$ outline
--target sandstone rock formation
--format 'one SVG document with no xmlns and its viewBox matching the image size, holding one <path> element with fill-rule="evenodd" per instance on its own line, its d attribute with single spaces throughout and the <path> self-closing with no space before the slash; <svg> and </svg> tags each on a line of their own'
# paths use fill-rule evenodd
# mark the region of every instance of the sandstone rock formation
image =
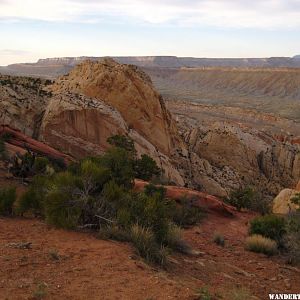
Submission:
<svg viewBox="0 0 300 300">
<path fill-rule="evenodd" d="M 273 207 L 272 209 L 273 213 L 277 214 L 281 214 L 285 215 L 295 211 L 295 210 L 299 208 L 300 207 L 293 203 L 292 203 L 291 199 L 298 193 L 298 191 L 291 189 L 283 189 L 273 201 Z"/>
<path fill-rule="evenodd" d="M 296 191 L 300 192 L 300 181 L 299 181 L 296 187 Z"/>
<path fill-rule="evenodd" d="M 42 80 L 38 78 L 1 76 L 0 74 L 0 124 L 9 124 L 12 128 L 17 128 L 27 135 L 31 136 L 38 137 L 40 124 L 44 111 L 47 105 L 50 94 L 43 89 L 45 85 L 50 83 L 50 81 Z"/>
<path fill-rule="evenodd" d="M 63 160 L 67 164 L 74 160 L 69 156 L 56 150 L 48 145 L 47 145 L 27 136 L 19 131 L 5 125 L 0 125 L 0 137 L 4 135 L 9 135 L 9 139 L 5 143 L 5 147 L 7 151 L 9 156 L 14 156 L 15 154 L 19 154 L 23 155 L 29 150 L 37 154 L 45 156 L 54 159 L 59 159 Z"/>
<path fill-rule="evenodd" d="M 193 190 L 187 188 L 172 186 L 163 186 L 166 190 L 166 196 L 171 199 L 175 200 L 179 200 L 185 197 L 189 201 L 191 205 L 202 208 L 206 211 L 216 214 L 220 214 L 226 216 L 234 216 L 236 212 L 235 208 L 231 206 L 226 204 L 216 197 L 210 195 L 205 193 Z M 141 180 L 135 180 L 135 190 L 142 191 L 147 184 L 149 183 Z"/>
<path fill-rule="evenodd" d="M 288 187 L 294 187 L 300 176 L 300 145 L 293 143 L 294 139 L 278 139 L 278 135 L 273 133 L 268 126 L 264 126 L 263 117 L 258 114 L 255 119 L 243 121 L 232 115 L 228 112 L 229 108 L 204 106 L 194 103 L 190 105 L 186 103 L 173 102 L 169 101 L 168 106 L 175 116 L 182 136 L 189 147 L 191 166 L 190 181 L 200 189 L 215 195 L 224 196 L 231 190 L 248 185 L 254 186 L 272 199 L 282 189 Z M 283 123 L 289 126 L 281 128 L 283 136 L 283 128 L 291 128 L 288 120 L 276 119 L 271 119 L 276 134 L 278 129 Z M 296 134 L 298 127 L 294 126 Z M 287 132 L 285 136 L 289 137 Z"/>
<path fill-rule="evenodd" d="M 70 74 L 56 81 L 54 85 L 48 88 L 52 95 L 42 121 L 40 138 L 58 149 L 76 157 L 101 153 L 108 148 L 107 138 L 116 134 L 126 134 L 134 140 L 138 154 L 150 154 L 165 172 L 165 177 L 179 185 L 184 185 L 183 179 L 172 162 L 175 156 L 185 151 L 185 147 L 178 134 L 174 123 L 160 95 L 155 91 L 149 78 L 135 67 L 121 65 L 109 59 L 97 62 L 88 61 L 74 68 Z"/>
<path fill-rule="evenodd" d="M 170 115 L 166 109 L 164 102 L 153 86 L 150 78 L 136 67 L 128 65 L 122 65 L 117 63 L 111 59 L 105 59 L 102 61 L 96 62 L 88 61 L 75 67 L 69 74 L 63 77 L 55 83 L 51 90 L 55 94 L 60 95 L 69 92 L 76 94 L 82 94 L 97 101 L 97 99 L 113 107 L 118 110 L 126 122 L 129 128 L 133 128 L 158 148 L 158 150 L 169 156 L 174 148 L 179 146 L 175 128 Z"/>
<path fill-rule="evenodd" d="M 270 115 L 258 114 L 250 110 L 242 112 L 240 108 L 230 109 L 217 106 L 201 108 L 196 104 L 187 105 L 182 103 L 171 109 L 177 120 L 177 125 L 168 111 L 162 98 L 155 90 L 149 77 L 136 67 L 117 63 L 110 59 L 100 61 L 87 61 L 74 67 L 69 75 L 64 76 L 53 83 L 34 78 L 14 78 L 7 76 L 0 77 L 0 122 L 19 129 L 24 133 L 36 138 L 75 158 L 102 153 L 109 147 L 106 141 L 109 136 L 116 134 L 126 134 L 133 139 L 139 155 L 146 153 L 154 158 L 158 164 L 165 172 L 165 177 L 178 185 L 196 188 L 209 194 L 224 197 L 232 190 L 247 185 L 255 185 L 267 195 L 275 195 L 284 188 L 293 186 L 300 177 L 300 145 L 298 141 L 299 123 Z M 226 115 L 231 117 L 230 121 L 221 118 Z"/>
</svg>

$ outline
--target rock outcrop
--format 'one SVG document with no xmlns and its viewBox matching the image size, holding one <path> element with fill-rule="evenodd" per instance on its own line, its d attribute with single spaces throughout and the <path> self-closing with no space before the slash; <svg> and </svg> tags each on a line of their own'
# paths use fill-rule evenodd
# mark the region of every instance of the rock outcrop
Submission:
<svg viewBox="0 0 300 300">
<path fill-rule="evenodd" d="M 215 106 L 204 105 L 193 103 L 192 104 L 169 101 L 168 106 L 175 116 L 180 133 L 189 148 L 191 167 L 191 173 L 188 181 L 201 190 L 219 196 L 226 196 L 232 190 L 249 185 L 255 187 L 272 200 L 282 189 L 295 186 L 300 177 L 300 145 L 295 140 L 300 129 L 299 124 L 293 121 L 267 115 L 257 114 L 253 111 L 246 111 L 244 121 L 240 116 L 237 109 L 233 109 Z M 285 138 L 278 139 L 278 129 Z M 290 132 L 294 129 L 295 133 Z"/>
<path fill-rule="evenodd" d="M 145 154 L 152 156 L 163 170 L 167 179 L 179 185 L 184 185 L 183 179 L 172 161 L 181 153 L 185 151 L 184 145 L 179 136 L 175 125 L 160 96 L 154 89 L 148 76 L 135 67 L 119 64 L 110 59 L 97 62 L 88 61 L 75 67 L 70 74 L 56 81 L 49 89 L 52 94 L 42 121 L 40 139 L 60 150 L 78 158 L 88 155 L 94 155 L 104 152 L 109 146 L 107 138 L 116 134 L 124 134 L 130 136 L 135 143 L 138 155 Z"/>
<path fill-rule="evenodd" d="M 166 192 L 166 196 L 171 199 L 177 201 L 185 197 L 190 203 L 193 206 L 199 207 L 211 213 L 218 214 L 225 216 L 234 216 L 237 210 L 233 207 L 224 203 L 218 198 L 209 194 L 197 191 L 182 187 L 170 186 L 164 186 Z M 150 183 L 140 180 L 135 180 L 135 190 L 140 191 L 144 190 L 144 187 Z"/>
<path fill-rule="evenodd" d="M 299 207 L 299 206 L 295 204 L 290 200 L 294 197 L 299 193 L 297 190 L 291 189 L 283 189 L 277 196 L 273 201 L 273 205 L 272 210 L 274 214 L 279 214 L 286 215 L 290 213 L 295 212 Z"/>
<path fill-rule="evenodd" d="M 161 96 L 156 91 L 153 86 L 150 78 L 136 67 L 128 65 L 122 65 L 117 63 L 111 59 L 106 59 L 96 62 L 91 61 L 87 61 L 77 66 L 67 75 L 56 81 L 51 90 L 54 94 L 61 95 L 66 93 L 81 94 L 94 100 L 103 102 L 115 108 L 121 114 L 129 128 L 133 128 L 150 142 L 157 147 L 158 150 L 167 155 L 170 155 L 175 147 L 178 148 L 178 144 L 179 140 L 176 135 L 176 131 L 170 115 L 166 108 Z"/>
<path fill-rule="evenodd" d="M 5 147 L 7 151 L 9 156 L 13 157 L 14 155 L 19 154 L 23 155 L 29 150 L 39 155 L 45 156 L 54 159 L 63 161 L 67 164 L 73 161 L 72 157 L 60 152 L 53 148 L 32 138 L 29 137 L 18 130 L 12 128 L 6 125 L 0 125 L 0 137 L 4 135 L 10 136 L 5 143 Z"/>
<path fill-rule="evenodd" d="M 51 93 L 45 91 L 44 87 L 52 82 L 46 80 L 42 80 L 38 78 L 2 76 L 0 74 L 0 124 L 8 124 L 13 128 L 17 128 L 29 136 L 38 137 L 40 124 L 49 99 L 51 95 Z"/>
<path fill-rule="evenodd" d="M 11 126 L 75 158 L 103 153 L 108 147 L 107 138 L 116 134 L 125 134 L 133 139 L 138 155 L 147 154 L 154 158 L 159 166 L 164 170 L 166 179 L 178 185 L 197 189 L 209 194 L 224 197 L 232 190 L 248 185 L 253 185 L 262 190 L 265 195 L 273 197 L 285 187 L 292 187 L 300 177 L 300 164 L 299 123 L 271 115 L 258 114 L 250 110 L 246 110 L 241 113 L 242 108 L 201 107 L 194 103 L 188 105 L 182 102 L 172 110 L 177 120 L 177 125 L 165 105 L 163 99 L 155 90 L 149 77 L 135 66 L 122 65 L 110 59 L 105 59 L 100 61 L 86 61 L 74 67 L 70 73 L 53 82 L 30 78 L 14 78 L 7 76 L 0 77 L 0 122 Z M 282 131 L 282 124 L 286 131 Z"/>
</svg>

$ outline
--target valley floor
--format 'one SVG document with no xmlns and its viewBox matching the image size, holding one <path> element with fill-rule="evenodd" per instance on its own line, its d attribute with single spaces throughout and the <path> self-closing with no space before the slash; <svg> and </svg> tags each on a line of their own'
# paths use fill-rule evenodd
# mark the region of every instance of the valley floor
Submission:
<svg viewBox="0 0 300 300">
<path fill-rule="evenodd" d="M 197 250 L 201 251 L 200 255 L 196 257 L 181 255 L 173 255 L 168 270 L 162 270 L 151 267 L 142 262 L 135 254 L 130 245 L 116 242 L 99 240 L 90 234 L 55 229 L 36 219 L 14 218 L 0 218 L 0 299 L 39 299 L 33 297 L 41 294 L 43 299 L 177 299 L 197 299 L 196 294 L 201 287 L 206 286 L 217 299 L 232 299 L 235 292 L 244 294 L 246 289 L 253 299 L 268 299 L 267 294 L 278 292 L 285 293 L 300 292 L 300 270 L 284 264 L 284 259 L 279 257 L 268 258 L 264 256 L 245 251 L 243 247 L 243 241 L 247 233 L 247 223 L 252 215 L 244 213 L 232 219 L 215 216 L 208 216 L 202 224 L 184 232 L 185 237 L 193 246 Z M 212 238 L 216 231 L 224 234 L 226 241 L 224 248 L 213 243 Z M 32 242 L 31 249 L 19 249 L 18 244 L 22 242 Z"/>
</svg>

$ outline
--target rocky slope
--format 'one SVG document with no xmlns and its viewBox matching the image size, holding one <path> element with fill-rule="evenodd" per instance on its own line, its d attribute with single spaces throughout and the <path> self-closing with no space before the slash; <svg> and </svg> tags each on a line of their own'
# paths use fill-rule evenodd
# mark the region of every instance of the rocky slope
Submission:
<svg viewBox="0 0 300 300">
<path fill-rule="evenodd" d="M 300 177 L 300 144 L 296 143 L 297 135 L 289 135 L 290 124 L 288 120 L 278 119 L 278 123 L 273 119 L 274 125 L 272 126 L 272 117 L 269 125 L 267 116 L 253 113 L 256 117 L 251 119 L 251 112 L 247 113 L 248 121 L 237 118 L 232 111 L 226 114 L 229 108 L 217 107 L 179 102 L 168 102 L 168 107 L 175 116 L 183 138 L 189 146 L 190 159 L 192 164 L 191 173 L 191 182 L 207 192 L 221 196 L 226 194 L 229 190 L 251 184 L 263 192 L 275 196 L 282 188 L 295 186 Z M 299 124 L 295 122 L 294 133 L 300 135 Z M 281 131 L 281 135 L 287 137 L 284 139 L 278 138 L 279 128 Z M 288 125 L 284 131 L 283 124 Z"/>
<path fill-rule="evenodd" d="M 133 128 L 140 134 L 145 137 L 162 152 L 167 155 L 170 155 L 174 147 L 178 147 L 179 140 L 176 140 L 176 129 L 161 97 L 152 86 L 151 79 L 137 68 L 133 66 L 119 64 L 110 59 L 106 59 L 100 62 L 96 62 L 88 61 L 75 67 L 69 74 L 55 82 L 51 89 L 54 95 L 60 96 L 66 93 L 71 93 L 75 95 L 80 94 L 95 100 L 95 102 L 100 101 L 112 106 L 121 114 L 129 128 Z M 53 105 L 51 102 L 48 109 L 50 110 Z M 45 116 L 45 122 L 47 122 L 47 116 Z"/>
<path fill-rule="evenodd" d="M 126 134 L 133 138 L 139 155 L 145 153 L 151 155 L 164 170 L 166 179 L 180 185 L 184 185 L 184 181 L 173 162 L 179 154 L 187 156 L 185 146 L 177 132 L 176 127 L 161 97 L 155 90 L 148 76 L 133 66 L 120 65 L 109 58 L 99 62 L 87 61 L 73 69 L 70 74 L 59 79 L 52 85 L 47 86 L 39 80 L 39 84 L 31 88 L 32 83 L 36 79 L 4 77 L 13 82 L 7 86 L 6 82 L 1 85 L 2 92 L 0 96 L 1 102 L 1 122 L 16 128 L 47 143 L 57 149 L 77 158 L 102 153 L 109 146 L 106 141 L 109 136 L 116 134 Z M 23 81 L 30 86 L 26 89 L 19 81 Z"/>
<path fill-rule="evenodd" d="M 274 195 L 284 188 L 295 184 L 300 176 L 299 123 L 270 114 L 260 114 L 255 111 L 223 106 L 200 105 L 196 103 L 168 102 L 169 107 L 177 119 L 177 124 L 166 108 L 162 97 L 156 92 L 149 76 L 136 67 L 117 63 L 109 58 L 101 61 L 87 61 L 74 67 L 70 73 L 53 82 L 35 81 L 31 78 L 17 78 L 7 77 L 12 83 L 3 82 L 1 86 L 0 103 L 1 121 L 43 141 L 59 150 L 77 158 L 101 153 L 109 147 L 106 141 L 109 136 L 116 134 L 125 134 L 133 138 L 139 155 L 145 153 L 153 157 L 164 171 L 166 179 L 177 184 L 199 189 L 213 195 L 226 196 L 230 190 L 251 184 L 256 186 L 269 195 Z"/>
<path fill-rule="evenodd" d="M 20 129 L 26 134 L 30 136 L 37 137 L 39 133 L 39 128 L 44 110 L 52 93 L 47 92 L 43 89 L 46 85 L 52 83 L 49 81 L 36 78 L 1 76 L 0 74 L 0 124 L 8 124 L 12 127 Z"/>
</svg>

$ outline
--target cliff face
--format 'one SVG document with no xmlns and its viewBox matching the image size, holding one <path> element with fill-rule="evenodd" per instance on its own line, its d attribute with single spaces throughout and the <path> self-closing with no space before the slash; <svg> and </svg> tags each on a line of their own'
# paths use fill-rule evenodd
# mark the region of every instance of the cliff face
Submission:
<svg viewBox="0 0 300 300">
<path fill-rule="evenodd" d="M 104 152 L 108 147 L 107 138 L 116 134 L 126 134 L 133 139 L 139 155 L 148 154 L 154 158 L 160 167 L 165 170 L 165 177 L 179 185 L 185 184 L 183 180 L 172 161 L 178 156 L 178 152 L 184 152 L 185 148 L 178 134 L 173 121 L 160 95 L 155 91 L 149 78 L 135 67 L 122 65 L 108 59 L 99 62 L 88 61 L 75 67 L 70 74 L 57 80 L 49 89 L 52 94 L 42 121 L 40 139 L 58 149 L 75 157 L 82 157 L 86 155 L 94 155 Z"/>
<path fill-rule="evenodd" d="M 81 94 L 93 99 L 101 101 L 115 108 L 122 116 L 129 127 L 134 129 L 158 148 L 158 150 L 169 156 L 176 145 L 176 130 L 169 114 L 160 95 L 156 92 L 152 85 L 150 78 L 144 73 L 135 67 L 126 65 L 119 64 L 110 59 L 106 59 L 98 62 L 88 61 L 75 67 L 69 74 L 56 81 L 55 85 L 50 89 L 53 93 L 59 95 L 68 92 L 75 94 Z"/>
<path fill-rule="evenodd" d="M 40 123 L 45 109 L 50 98 L 50 93 L 45 91 L 43 88 L 50 82 L 36 78 L 1 76 L 0 74 L 0 124 L 8 124 L 12 127 L 17 128 L 27 135 L 37 137 L 38 135 Z"/>
<path fill-rule="evenodd" d="M 256 118 L 248 121 L 246 117 L 244 122 L 236 116 L 226 115 L 224 108 L 211 107 L 194 104 L 189 106 L 178 102 L 169 102 L 168 106 L 175 115 L 183 138 L 189 147 L 190 159 L 192 166 L 191 170 L 190 181 L 193 185 L 197 185 L 206 192 L 224 196 L 232 189 L 236 189 L 243 186 L 252 185 L 259 189 L 267 195 L 276 195 L 282 188 L 295 186 L 300 177 L 300 146 L 297 142 L 297 136 L 288 133 L 291 125 L 289 121 L 281 119 L 271 119 L 270 125 L 267 117 L 256 114 Z M 278 137 L 278 128 L 286 138 Z M 294 123 L 295 134 L 300 131 L 296 131 L 298 123 Z M 284 123 L 287 127 L 281 127 Z M 248 117 L 252 115 L 247 113 Z"/>
</svg>

